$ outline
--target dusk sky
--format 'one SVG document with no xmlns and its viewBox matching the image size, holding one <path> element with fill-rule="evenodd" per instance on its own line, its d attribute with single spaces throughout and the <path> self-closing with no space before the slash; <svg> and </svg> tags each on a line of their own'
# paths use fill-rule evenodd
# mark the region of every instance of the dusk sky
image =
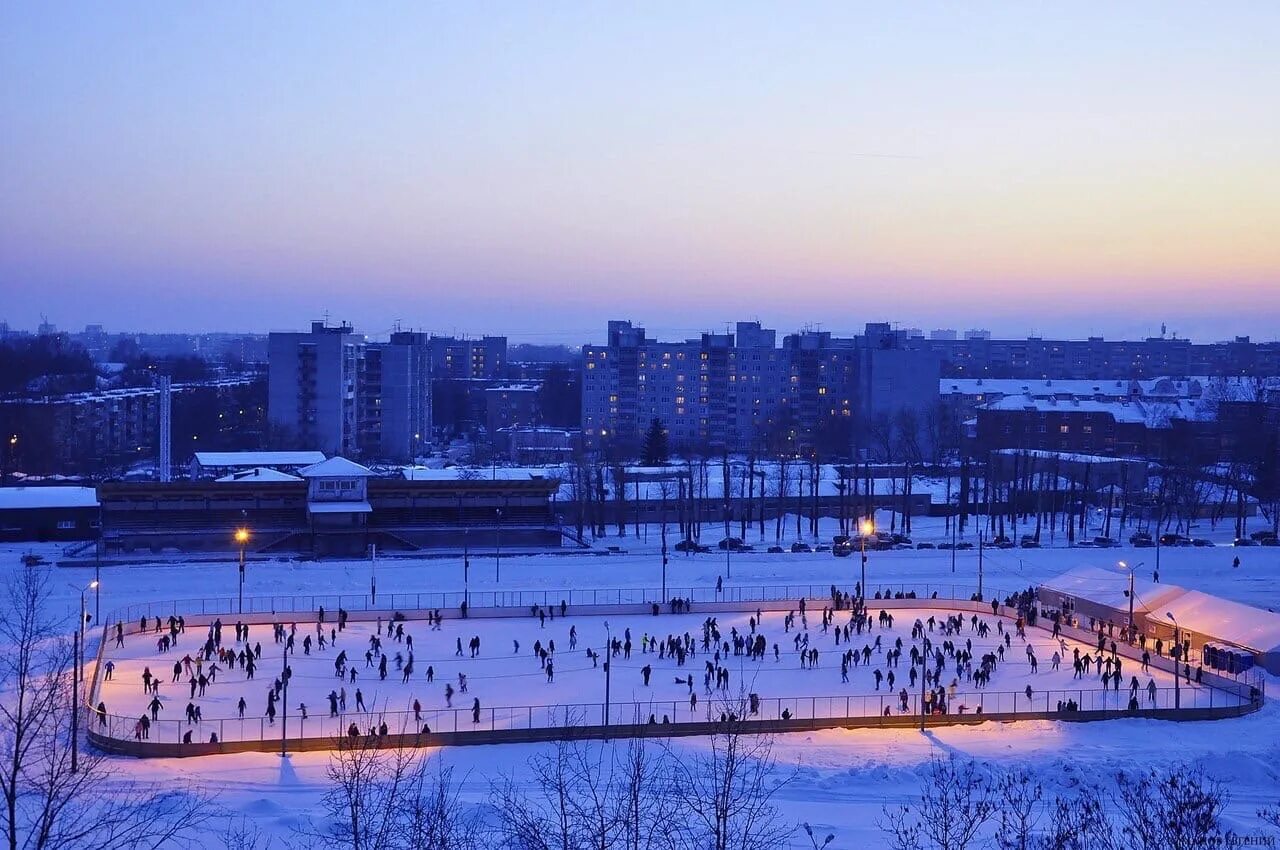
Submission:
<svg viewBox="0 0 1280 850">
<path fill-rule="evenodd" d="M 786 332 L 807 323 L 843 332 L 880 319 L 918 327 L 988 327 L 1000 334 L 1147 336 L 1168 328 L 1204 341 L 1239 334 L 1276 339 L 1280 304 L 1280 3 L 954 4 L 417 3 L 179 4 L 12 2 L 0 5 L 0 320 L 31 329 L 43 313 L 64 330 L 99 321 L 112 330 L 247 330 L 302 327 L 325 312 L 376 335 L 396 322 L 429 330 L 506 333 L 518 340 L 578 342 L 602 337 L 607 318 L 632 318 L 673 337 L 755 317 Z"/>
</svg>

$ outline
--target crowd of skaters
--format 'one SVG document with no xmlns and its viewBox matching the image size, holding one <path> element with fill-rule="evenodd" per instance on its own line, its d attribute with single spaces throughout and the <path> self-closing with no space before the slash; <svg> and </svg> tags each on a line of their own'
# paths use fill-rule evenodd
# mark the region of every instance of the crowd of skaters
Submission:
<svg viewBox="0 0 1280 850">
<path fill-rule="evenodd" d="M 851 593 L 832 586 L 830 602 L 814 613 L 804 598 L 792 609 L 768 620 L 758 608 L 741 629 L 736 625 L 723 632 L 717 616 L 707 616 L 693 632 L 625 628 L 597 646 L 580 640 L 577 622 L 568 622 L 568 605 L 531 606 L 528 613 L 538 624 L 538 637 L 526 649 L 512 630 L 512 654 L 527 652 L 548 687 L 554 687 L 562 663 L 579 670 L 605 663 L 633 671 L 638 688 L 653 691 L 656 700 L 677 702 L 657 669 L 664 667 L 687 701 L 689 713 L 698 713 L 700 696 L 709 717 L 714 697 L 729 705 L 736 688 L 754 688 L 755 673 L 744 670 L 746 682 L 738 682 L 730 664 L 792 663 L 820 678 L 838 666 L 840 685 L 896 697 L 883 711 L 912 712 L 912 695 L 923 691 L 923 711 L 932 714 L 982 712 L 958 700 L 962 688 L 984 690 L 999 667 L 1021 658 L 1033 676 L 1040 671 L 1040 651 L 1050 651 L 1050 670 L 1057 670 L 1070 653 L 1076 679 L 1099 678 L 1101 688 L 1119 692 L 1127 670 L 1113 640 L 1109 647 L 1101 630 L 1095 651 L 1070 648 L 1055 625 L 1052 637 L 1038 646 L 1027 637 L 1026 627 L 1035 620 L 1033 598 L 1015 595 L 1004 602 L 1018 612 L 1010 627 L 993 601 L 991 618 L 974 614 L 925 612 L 912 623 L 908 642 L 893 632 L 896 614 L 875 604 L 889 595 L 864 600 L 857 585 Z M 341 718 L 351 709 L 364 716 L 404 710 L 413 714 L 415 731 L 430 734 L 423 711 L 469 707 L 472 725 L 482 723 L 481 698 L 470 694 L 468 677 L 486 657 L 480 634 L 456 636 L 448 671 L 439 657 L 422 667 L 415 658 L 414 630 L 441 631 L 444 617 L 439 610 L 428 612 L 426 620 L 377 619 L 374 632 L 361 644 L 346 644 L 347 612 L 341 608 L 332 620 L 321 607 L 315 622 L 300 629 L 296 622 L 270 624 L 273 643 L 284 652 L 282 666 L 265 688 L 261 716 L 274 726 L 294 664 L 289 657 L 333 654 L 334 685 L 326 696 L 329 718 Z M 137 635 L 155 639 L 157 655 L 176 655 L 161 697 L 163 675 L 144 667 L 140 682 L 149 701 L 133 727 L 136 740 L 149 740 L 151 725 L 169 710 L 165 700 L 179 701 L 186 685 L 183 741 L 190 744 L 204 720 L 200 700 L 214 690 L 237 689 L 237 718 L 251 714 L 248 688 L 263 662 L 258 627 L 238 621 L 228 628 L 219 618 L 209 625 L 201 643 L 190 642 L 183 617 L 141 619 Z M 405 709 L 378 700 L 378 686 L 393 672 L 411 689 Z M 1157 685 L 1148 674 L 1145 686 L 1133 672 L 1126 683 L 1132 709 L 1143 694 L 1154 705 Z M 651 615 L 692 613 L 691 601 L 673 598 L 665 606 L 651 605 Z M 346 735 L 388 735 L 387 722 L 383 719 L 366 727 L 352 720 Z M 746 695 L 746 713 L 758 716 L 762 700 L 754 690 Z M 107 725 L 107 707 L 100 701 L 95 709 L 101 725 Z M 124 625 L 116 624 L 116 647 L 124 646 Z M 1058 711 L 1078 710 L 1073 700 L 1059 701 Z M 309 716 L 304 701 L 292 707 L 303 720 Z M 113 678 L 115 662 L 106 662 L 105 679 Z M 1028 683 L 1024 692 L 1030 706 L 1036 692 Z M 1145 655 L 1140 670 L 1150 673 Z M 837 690 L 815 685 L 814 692 Z M 1012 653 L 1015 638 L 1022 652 Z M 904 650 L 910 663 L 902 670 Z M 216 744 L 216 731 L 206 738 Z"/>
</svg>

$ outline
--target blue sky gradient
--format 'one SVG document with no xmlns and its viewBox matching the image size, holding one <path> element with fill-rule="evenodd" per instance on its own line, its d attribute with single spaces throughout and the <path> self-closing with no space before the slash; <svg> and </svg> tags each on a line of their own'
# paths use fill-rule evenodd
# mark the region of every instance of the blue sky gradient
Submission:
<svg viewBox="0 0 1280 850">
<path fill-rule="evenodd" d="M 400 319 L 406 326 L 575 341 L 601 337 L 607 317 L 633 317 L 655 327 L 697 330 L 752 316 L 786 329 L 808 322 L 843 331 L 880 318 L 922 328 L 985 326 L 1003 333 L 1146 335 L 1168 326 L 1196 338 L 1276 338 L 1280 303 L 1280 4 L 774 4 L 445 3 L 4 4 L 0 9 L 0 320 L 32 327 L 43 312 L 64 328 L 102 321 L 114 329 L 265 329 L 301 326 L 326 310 L 376 334 Z"/>
</svg>

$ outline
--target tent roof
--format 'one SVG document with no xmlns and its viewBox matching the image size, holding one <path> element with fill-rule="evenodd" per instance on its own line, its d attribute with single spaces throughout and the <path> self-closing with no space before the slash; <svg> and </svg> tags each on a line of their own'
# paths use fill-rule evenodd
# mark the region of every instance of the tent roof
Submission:
<svg viewBox="0 0 1280 850">
<path fill-rule="evenodd" d="M 1163 604 L 1154 614 L 1167 623 L 1166 611 L 1173 613 L 1180 627 L 1263 653 L 1280 651 L 1280 613 L 1270 611 L 1191 590 Z"/>
<path fill-rule="evenodd" d="M 1091 601 L 1096 604 L 1120 611 L 1128 609 L 1129 576 L 1127 571 L 1118 567 L 1111 569 L 1083 565 L 1043 582 L 1042 586 L 1066 595 Z M 1144 613 L 1155 610 L 1168 601 L 1185 593 L 1185 589 L 1175 585 L 1156 583 L 1134 576 L 1134 611 Z"/>
</svg>

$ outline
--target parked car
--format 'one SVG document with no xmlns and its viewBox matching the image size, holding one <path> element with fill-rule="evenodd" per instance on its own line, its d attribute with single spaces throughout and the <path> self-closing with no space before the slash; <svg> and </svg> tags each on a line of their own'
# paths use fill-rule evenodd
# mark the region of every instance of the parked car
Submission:
<svg viewBox="0 0 1280 850">
<path fill-rule="evenodd" d="M 1216 545 L 1210 540 L 1202 538 L 1195 538 L 1191 540 L 1191 545 L 1198 547 L 1212 547 Z"/>
<path fill-rule="evenodd" d="M 951 543 L 948 542 L 938 543 L 936 548 L 939 550 L 950 550 L 956 547 Z"/>
<path fill-rule="evenodd" d="M 938 548 L 934 543 L 928 542 L 921 542 L 916 545 L 916 549 L 919 550 L 934 549 Z"/>
<path fill-rule="evenodd" d="M 813 551 L 813 548 L 808 544 L 802 541 L 796 541 L 791 544 L 790 549 L 791 553 L 808 553 Z"/>
<path fill-rule="evenodd" d="M 825 544 L 819 544 L 814 547 L 814 551 L 821 553 L 825 552 L 832 551 L 832 547 Z"/>
<path fill-rule="evenodd" d="M 742 540 L 740 538 L 732 537 L 725 537 L 720 540 L 717 545 L 720 550 L 732 549 L 736 550 L 740 548 L 744 545 Z"/>
<path fill-rule="evenodd" d="M 1102 536 L 1096 536 L 1093 540 L 1094 545 L 1099 548 L 1113 548 L 1119 546 L 1118 542 L 1108 537 Z"/>
<path fill-rule="evenodd" d="M 699 544 L 689 538 L 674 545 L 674 550 L 681 552 L 710 553 L 711 549 L 709 546 Z"/>
<path fill-rule="evenodd" d="M 1275 540 L 1277 536 L 1275 532 L 1270 530 L 1261 530 L 1250 533 L 1250 539 L 1256 540 L 1261 543 L 1268 538 Z"/>
<path fill-rule="evenodd" d="M 954 548 L 958 550 L 971 550 L 975 548 L 974 544 L 970 542 L 966 541 L 962 541 L 955 544 Z"/>
<path fill-rule="evenodd" d="M 1272 536 L 1273 537 L 1265 537 L 1260 540 L 1260 544 L 1263 546 L 1280 546 L 1280 538 Z"/>
<path fill-rule="evenodd" d="M 854 546 L 848 537 L 844 537 L 844 539 L 836 542 L 833 546 L 831 552 L 838 557 L 846 557 L 851 555 L 854 550 Z"/>
<path fill-rule="evenodd" d="M 1029 549 L 1036 548 L 1040 548 L 1040 544 L 1034 535 L 1022 535 L 1020 543 L 1021 548 Z"/>
<path fill-rule="evenodd" d="M 1186 546 L 1191 545 L 1190 539 L 1175 533 L 1167 533 L 1161 535 L 1159 539 L 1160 545 L 1165 546 Z"/>
<path fill-rule="evenodd" d="M 775 554 L 784 553 L 785 551 L 782 546 L 774 545 L 767 548 L 767 552 L 771 554 Z"/>
<path fill-rule="evenodd" d="M 899 533 L 893 533 L 890 538 L 893 544 L 911 544 L 912 540 L 907 535 Z"/>
<path fill-rule="evenodd" d="M 1260 545 L 1258 541 L 1250 538 L 1236 538 L 1233 542 L 1233 546 L 1241 547 L 1256 546 Z"/>
<path fill-rule="evenodd" d="M 1130 544 L 1137 548 L 1152 548 L 1155 544 L 1152 535 L 1146 532 L 1139 532 L 1130 536 L 1129 540 Z"/>
</svg>

